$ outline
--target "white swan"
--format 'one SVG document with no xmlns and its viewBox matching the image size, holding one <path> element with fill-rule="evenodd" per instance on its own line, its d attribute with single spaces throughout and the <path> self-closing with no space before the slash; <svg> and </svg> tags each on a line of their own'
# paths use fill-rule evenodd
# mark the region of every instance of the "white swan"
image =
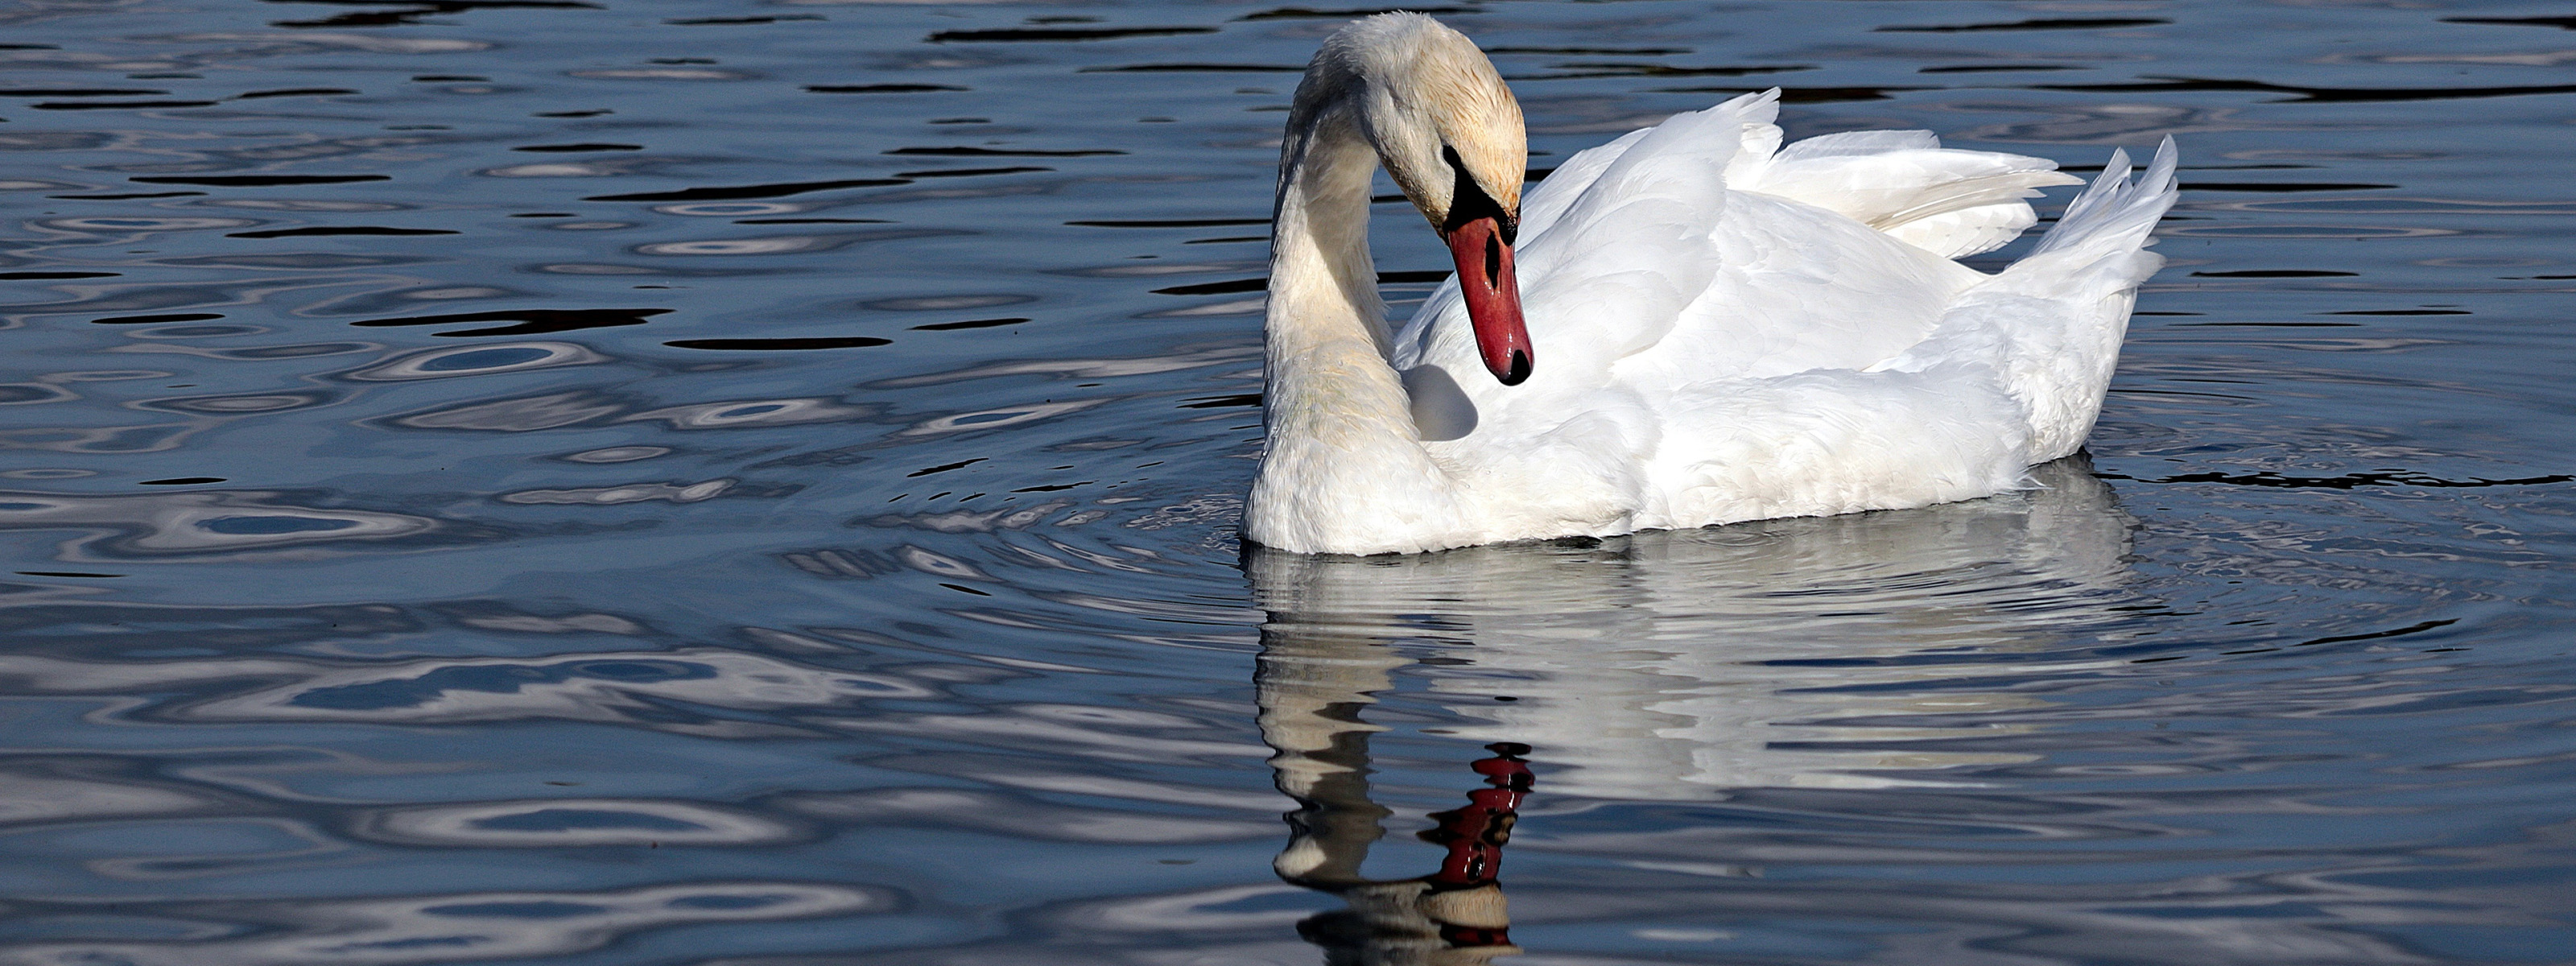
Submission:
<svg viewBox="0 0 2576 966">
<path fill-rule="evenodd" d="M 1296 552 L 1367 554 L 1929 505 L 2022 487 L 2027 467 L 2075 452 L 2096 419 L 2138 285 L 2163 262 L 2142 248 L 2175 195 L 2170 139 L 2136 184 L 2121 151 L 2029 256 L 1990 276 L 1950 260 L 2002 246 L 2037 220 L 2025 200 L 2040 186 L 2081 183 L 2042 159 L 1940 148 L 1930 131 L 1873 131 L 1822 136 L 1781 147 L 1776 90 L 1682 115 L 1573 156 L 1522 200 L 1526 145 L 1519 107 L 1489 62 L 1465 37 L 1420 14 L 1386 14 L 1353 22 L 1326 40 L 1298 88 L 1282 149 L 1267 310 L 1266 448 L 1248 505 L 1243 535 L 1253 543 Z M 1380 162 L 1448 243 L 1460 269 L 1399 333 L 1387 331 L 1366 238 L 1370 177 Z"/>
</svg>

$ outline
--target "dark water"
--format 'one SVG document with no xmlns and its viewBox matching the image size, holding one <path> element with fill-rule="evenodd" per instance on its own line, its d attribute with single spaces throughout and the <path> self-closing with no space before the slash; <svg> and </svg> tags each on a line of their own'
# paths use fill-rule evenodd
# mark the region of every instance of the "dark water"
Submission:
<svg viewBox="0 0 2576 966">
<path fill-rule="evenodd" d="M 0 522 L 14 575 L 0 586 L 0 962 L 15 964 L 1003 964 L 1478 963 L 1518 946 L 1524 963 L 2307 963 L 2576 962 L 2576 616 L 2570 613 L 2576 192 L 2568 179 L 2576 42 L 2563 6 L 2432 2 L 1452 3 L 1444 17 L 1489 47 L 1528 105 L 1537 169 L 1636 125 L 1778 83 L 1792 135 L 1897 126 L 2083 166 L 2175 134 L 2187 181 L 2087 464 L 2048 467 L 2049 490 L 1927 510 L 1395 559 L 1240 558 L 1232 529 L 1258 446 L 1258 297 L 1274 143 L 1295 69 L 1341 17 L 1253 4 L 734 4 L 582 0 L 15 0 L 0 16 L 0 188 L 6 191 Z M 1445 262 L 1411 210 L 1384 204 L 1378 246 L 1398 303 L 1420 298 Z"/>
</svg>

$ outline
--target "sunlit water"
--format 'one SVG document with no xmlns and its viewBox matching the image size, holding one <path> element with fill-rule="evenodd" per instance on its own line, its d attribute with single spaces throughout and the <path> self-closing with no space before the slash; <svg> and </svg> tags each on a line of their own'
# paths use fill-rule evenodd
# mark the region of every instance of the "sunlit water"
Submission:
<svg viewBox="0 0 2576 966">
<path fill-rule="evenodd" d="M 1535 169 L 1663 115 L 1777 83 L 1791 134 L 1909 126 L 2090 171 L 2115 147 L 2181 140 L 2186 182 L 2087 462 L 2045 467 L 2042 490 L 1927 510 L 1365 561 L 1240 554 L 1233 525 L 1258 452 L 1258 305 L 1275 140 L 1296 69 L 1342 17 L 1252 4 L 737 4 L 587 0 L 21 0 L 0 15 L 0 199 L 6 199 L 0 518 L 15 575 L 0 587 L 0 961 L 15 964 L 939 964 L 1528 963 L 2348 964 L 2576 961 L 2576 655 L 2571 655 L 2571 144 L 2576 36 L 2563 8 L 2507 3 L 1464 3 L 1443 14 L 1490 50 L 1529 108 Z M 1445 266 L 1415 213 L 1390 202 L 1376 227 L 1401 312 Z"/>
</svg>

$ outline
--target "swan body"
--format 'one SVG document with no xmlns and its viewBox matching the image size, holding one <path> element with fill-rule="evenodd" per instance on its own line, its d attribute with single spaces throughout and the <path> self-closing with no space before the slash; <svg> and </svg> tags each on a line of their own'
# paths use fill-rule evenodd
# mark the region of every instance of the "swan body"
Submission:
<svg viewBox="0 0 2576 966">
<path fill-rule="evenodd" d="M 1266 328 L 1266 448 L 1246 512 L 1246 539 L 1289 552 L 1370 554 L 1911 507 L 1992 495 L 2025 486 L 2027 467 L 2074 453 L 2097 417 L 2137 288 L 2163 261 L 2143 247 L 2176 193 L 2170 140 L 2137 182 L 2120 152 L 2027 257 L 1990 276 L 1952 260 L 2005 245 L 2037 220 L 2026 201 L 2039 187 L 2081 183 L 2042 159 L 1941 148 L 1931 132 L 1875 131 L 1819 136 L 1782 147 L 1775 90 L 1682 115 L 1573 156 L 1522 199 L 1526 151 L 1519 110 L 1488 61 L 1462 36 L 1419 14 L 1388 14 L 1357 21 L 1328 40 L 1300 86 L 1283 149 Z M 1461 267 L 1399 331 L 1387 328 L 1366 241 L 1368 178 L 1381 163 L 1449 243 Z"/>
</svg>

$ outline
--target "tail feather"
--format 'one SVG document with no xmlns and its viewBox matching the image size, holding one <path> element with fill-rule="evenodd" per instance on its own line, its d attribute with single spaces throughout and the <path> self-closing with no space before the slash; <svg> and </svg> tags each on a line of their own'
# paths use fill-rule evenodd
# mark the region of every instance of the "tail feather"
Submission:
<svg viewBox="0 0 2576 966">
<path fill-rule="evenodd" d="M 2176 146 L 2167 136 L 2143 175 L 2132 182 L 2126 152 L 2116 152 L 2096 181 L 2076 199 L 2031 253 L 1990 282 L 1998 315 L 2026 314 L 2007 367 L 2008 385 L 2030 412 L 2033 461 L 2054 459 L 2076 451 L 2093 427 L 2117 359 L 2138 286 L 2162 266 L 2164 258 L 2146 250 L 2157 222 L 2178 198 Z"/>
<path fill-rule="evenodd" d="M 2169 136 L 2163 140 L 2143 177 L 2130 181 L 2131 163 L 2125 150 L 2116 149 L 2101 175 L 2069 205 L 2060 220 L 2032 251 L 2031 258 L 2054 252 L 2091 248 L 2115 250 L 2143 247 L 2153 243 L 2148 237 L 2158 220 L 2175 201 L 2178 193 L 2176 174 L 2178 160 L 2174 140 Z"/>
</svg>

